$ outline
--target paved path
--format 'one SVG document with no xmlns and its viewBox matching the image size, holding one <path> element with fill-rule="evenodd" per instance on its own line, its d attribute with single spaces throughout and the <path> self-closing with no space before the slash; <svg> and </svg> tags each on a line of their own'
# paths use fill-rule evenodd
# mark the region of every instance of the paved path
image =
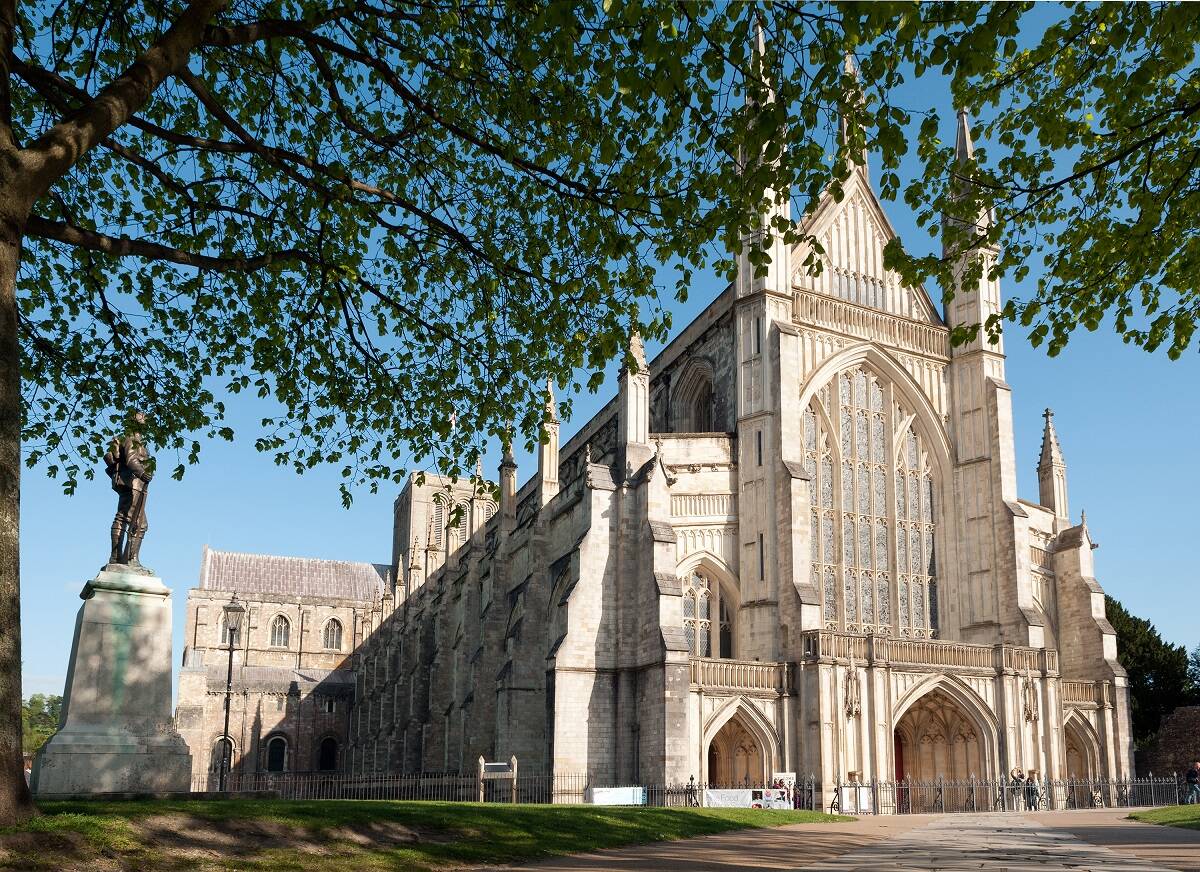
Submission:
<svg viewBox="0 0 1200 872">
<path fill-rule="evenodd" d="M 863 817 L 854 823 L 797 825 L 775 829 L 742 831 L 683 841 L 625 848 L 547 861 L 521 868 L 541 872 L 674 872 L 756 872 L 760 870 L 793 870 L 802 872 L 890 872 L 894 870 L 936 870 L 940 872 L 1028 872 L 1032 870 L 1083 872 L 1200 872 L 1200 832 L 1130 821 L 1126 809 L 1054 813 Z"/>
</svg>

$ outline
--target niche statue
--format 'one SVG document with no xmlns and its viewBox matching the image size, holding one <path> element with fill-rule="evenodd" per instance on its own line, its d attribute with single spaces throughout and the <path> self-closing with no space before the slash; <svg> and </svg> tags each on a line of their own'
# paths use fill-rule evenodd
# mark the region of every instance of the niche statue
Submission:
<svg viewBox="0 0 1200 872">
<path fill-rule="evenodd" d="M 137 572 L 141 574 L 153 574 L 138 561 L 143 538 L 147 529 L 146 501 L 149 484 L 153 476 L 153 460 L 148 454 L 139 429 L 145 422 L 145 415 L 139 411 L 133 418 L 132 431 L 122 438 L 113 438 L 108 451 L 104 457 L 106 471 L 118 496 L 118 505 L 111 529 L 111 552 L 107 568 Z"/>
</svg>

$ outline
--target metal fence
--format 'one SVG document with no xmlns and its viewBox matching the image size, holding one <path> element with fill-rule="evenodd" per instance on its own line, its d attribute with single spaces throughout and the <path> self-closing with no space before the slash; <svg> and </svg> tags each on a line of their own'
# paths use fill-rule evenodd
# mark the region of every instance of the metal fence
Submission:
<svg viewBox="0 0 1200 872">
<path fill-rule="evenodd" d="M 1117 808 L 1173 805 L 1184 802 L 1186 790 L 1181 778 L 1168 776 L 1120 779 L 1067 779 L 1042 782 L 1014 782 L 1001 779 L 970 779 L 966 780 L 838 782 L 828 806 L 828 811 L 852 814 L 927 814 L 1013 811 L 1066 810 L 1088 808 Z"/>
<path fill-rule="evenodd" d="M 585 804 L 593 801 L 593 791 L 605 788 L 626 788 L 632 786 L 594 780 L 581 773 L 552 774 L 522 774 L 512 778 L 436 773 L 356 776 L 342 773 L 318 772 L 272 772 L 240 773 L 236 771 L 227 775 L 225 787 L 228 792 L 269 792 L 281 799 L 296 800 L 351 799 L 549 804 Z M 698 807 L 705 804 L 706 793 L 711 789 L 757 791 L 779 786 L 747 783 L 711 785 L 692 781 L 686 783 L 663 785 L 634 785 L 642 801 L 629 803 L 655 807 Z M 807 777 L 785 788 L 788 804 L 796 809 L 819 809 L 820 786 L 815 777 Z M 212 793 L 219 788 L 216 774 L 193 779 L 191 790 L 196 793 Z"/>
<path fill-rule="evenodd" d="M 1120 779 L 1070 779 L 1021 784 L 996 779 L 842 782 L 827 788 L 814 776 L 806 776 L 782 788 L 787 807 L 847 814 L 926 814 L 1140 807 L 1182 804 L 1187 788 L 1178 776 Z M 226 790 L 234 792 L 267 792 L 288 800 L 359 799 L 546 804 L 582 804 L 594 802 L 597 789 L 631 787 L 592 779 L 584 773 L 522 774 L 514 778 L 489 778 L 451 773 L 358 776 L 330 772 L 234 773 L 227 775 Z M 623 802 L 654 807 L 700 807 L 720 800 L 716 791 L 751 792 L 747 804 L 756 804 L 760 792 L 771 788 L 778 797 L 782 784 L 708 784 L 692 781 L 676 785 L 634 785 L 636 798 Z M 215 775 L 193 780 L 192 792 L 212 792 L 218 788 Z"/>
</svg>

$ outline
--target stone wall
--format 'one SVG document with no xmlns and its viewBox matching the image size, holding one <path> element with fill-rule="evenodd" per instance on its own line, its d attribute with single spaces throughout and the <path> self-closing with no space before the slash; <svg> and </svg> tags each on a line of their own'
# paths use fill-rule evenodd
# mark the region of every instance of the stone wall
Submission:
<svg viewBox="0 0 1200 872">
<path fill-rule="evenodd" d="M 1154 774 L 1160 776 L 1183 772 L 1200 759 L 1200 706 L 1177 707 L 1164 718 L 1154 741 L 1150 746 L 1136 754 L 1138 775 Z"/>
</svg>

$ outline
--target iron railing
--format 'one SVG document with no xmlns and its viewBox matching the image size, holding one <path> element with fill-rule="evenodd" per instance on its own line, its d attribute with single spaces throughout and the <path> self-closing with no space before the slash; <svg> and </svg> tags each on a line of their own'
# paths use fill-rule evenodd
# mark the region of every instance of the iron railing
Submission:
<svg viewBox="0 0 1200 872">
<path fill-rule="evenodd" d="M 408 775 L 358 775 L 324 772 L 235 772 L 227 776 L 226 790 L 233 792 L 265 792 L 287 800 L 355 799 L 550 804 L 582 804 L 612 800 L 612 794 L 602 800 L 595 793 L 602 788 L 637 788 L 620 802 L 657 807 L 699 807 L 721 800 L 710 791 L 751 791 L 750 802 L 757 802 L 760 791 L 771 790 L 772 798 L 784 797 L 786 807 L 859 815 L 894 814 L 927 814 L 1167 806 L 1184 802 L 1187 786 L 1177 776 L 1116 779 L 1061 779 L 1031 784 L 992 779 L 844 782 L 824 785 L 813 775 L 786 784 L 714 783 L 689 782 L 663 785 L 617 784 L 581 773 L 521 774 L 514 778 L 486 778 L 455 773 L 424 773 Z M 193 779 L 192 792 L 217 791 L 217 773 Z"/>
<path fill-rule="evenodd" d="M 1167 777 L 1067 779 L 1038 782 L 1016 782 L 1000 779 L 969 779 L 965 780 L 837 782 L 827 807 L 829 811 L 856 814 L 928 814 L 1015 811 L 1065 810 L 1087 808 L 1118 808 L 1175 805 L 1184 801 L 1187 792 L 1181 778 L 1173 775 Z"/>
<path fill-rule="evenodd" d="M 424 773 L 409 775 L 373 775 L 361 776 L 332 772 L 235 772 L 226 776 L 226 790 L 232 792 L 267 792 L 281 799 L 295 800 L 351 799 L 549 804 L 582 804 L 594 802 L 593 790 L 632 786 L 591 778 L 584 773 L 521 774 L 514 778 L 489 778 L 453 773 Z M 748 782 L 732 784 L 706 784 L 692 780 L 685 783 L 658 785 L 634 785 L 638 799 L 628 803 L 657 807 L 697 807 L 705 804 L 705 793 L 711 789 L 760 791 L 771 788 L 779 791 L 781 783 L 765 785 Z M 784 787 L 787 803 L 796 809 L 819 809 L 820 784 L 811 776 Z M 218 788 L 217 773 L 192 779 L 191 792 L 215 792 Z"/>
</svg>

